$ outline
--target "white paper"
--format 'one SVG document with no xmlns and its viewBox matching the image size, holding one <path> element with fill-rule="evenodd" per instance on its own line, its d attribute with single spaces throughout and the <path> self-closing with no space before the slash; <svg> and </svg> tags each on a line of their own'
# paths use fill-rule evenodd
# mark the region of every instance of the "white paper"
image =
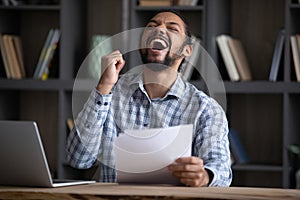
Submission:
<svg viewBox="0 0 300 200">
<path fill-rule="evenodd" d="M 116 162 L 117 176 L 117 182 L 138 183 L 174 184 L 180 183 L 167 169 L 166 167 L 175 161 L 177 158 L 191 156 L 191 150 L 193 125 L 189 125 L 182 125 L 173 127 L 152 129 L 128 130 L 121 134 L 115 139 L 114 148 Z"/>
</svg>

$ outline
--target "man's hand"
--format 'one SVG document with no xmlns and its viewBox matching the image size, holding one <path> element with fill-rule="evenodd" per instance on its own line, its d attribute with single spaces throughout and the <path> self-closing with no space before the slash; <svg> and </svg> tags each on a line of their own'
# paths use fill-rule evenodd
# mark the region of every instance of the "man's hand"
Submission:
<svg viewBox="0 0 300 200">
<path fill-rule="evenodd" d="M 209 182 L 209 175 L 205 168 L 204 169 L 203 160 L 197 157 L 183 157 L 177 159 L 174 164 L 169 165 L 168 168 L 172 173 L 172 174 L 180 179 L 180 182 L 186 185 L 194 187 L 205 186 L 207 186 Z"/>
<path fill-rule="evenodd" d="M 125 64 L 125 60 L 124 60 L 120 51 L 115 51 L 111 53 L 102 57 L 101 60 L 101 67 L 103 71 L 103 73 L 101 77 L 97 86 L 97 90 L 102 94 L 108 94 L 110 93 L 112 88 L 118 80 L 118 77 L 120 72 L 124 66 Z"/>
</svg>

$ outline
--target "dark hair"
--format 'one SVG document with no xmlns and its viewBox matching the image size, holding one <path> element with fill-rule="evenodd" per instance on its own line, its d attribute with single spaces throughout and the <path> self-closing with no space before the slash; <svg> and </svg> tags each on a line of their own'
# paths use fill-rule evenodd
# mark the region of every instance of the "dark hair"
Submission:
<svg viewBox="0 0 300 200">
<path fill-rule="evenodd" d="M 184 22 L 185 28 L 185 33 L 187 37 L 186 38 L 186 44 L 191 44 L 192 41 L 191 40 L 192 35 L 190 30 L 189 27 L 189 23 L 186 17 L 181 14 L 178 10 L 172 9 L 162 9 L 158 11 L 154 14 L 154 16 L 160 13 L 166 12 L 170 12 L 176 15 Z"/>
</svg>

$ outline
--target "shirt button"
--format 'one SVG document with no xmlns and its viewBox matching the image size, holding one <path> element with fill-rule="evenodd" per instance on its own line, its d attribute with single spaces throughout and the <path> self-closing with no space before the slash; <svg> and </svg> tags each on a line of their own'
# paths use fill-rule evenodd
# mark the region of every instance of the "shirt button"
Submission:
<svg viewBox="0 0 300 200">
<path fill-rule="evenodd" d="M 97 105 L 101 105 L 101 101 L 97 101 L 96 103 Z"/>
<path fill-rule="evenodd" d="M 86 125 L 86 128 L 90 129 L 91 127 L 91 126 L 88 122 Z"/>
</svg>

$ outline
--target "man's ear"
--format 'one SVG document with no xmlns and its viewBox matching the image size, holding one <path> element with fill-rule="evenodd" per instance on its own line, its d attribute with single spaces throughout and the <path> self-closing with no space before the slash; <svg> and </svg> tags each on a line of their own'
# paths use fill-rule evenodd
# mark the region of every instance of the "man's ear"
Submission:
<svg viewBox="0 0 300 200">
<path fill-rule="evenodd" d="M 187 46 L 186 44 L 183 50 L 183 55 L 186 57 L 188 57 L 192 55 L 192 53 L 193 49 L 191 45 L 187 44 Z"/>
</svg>

